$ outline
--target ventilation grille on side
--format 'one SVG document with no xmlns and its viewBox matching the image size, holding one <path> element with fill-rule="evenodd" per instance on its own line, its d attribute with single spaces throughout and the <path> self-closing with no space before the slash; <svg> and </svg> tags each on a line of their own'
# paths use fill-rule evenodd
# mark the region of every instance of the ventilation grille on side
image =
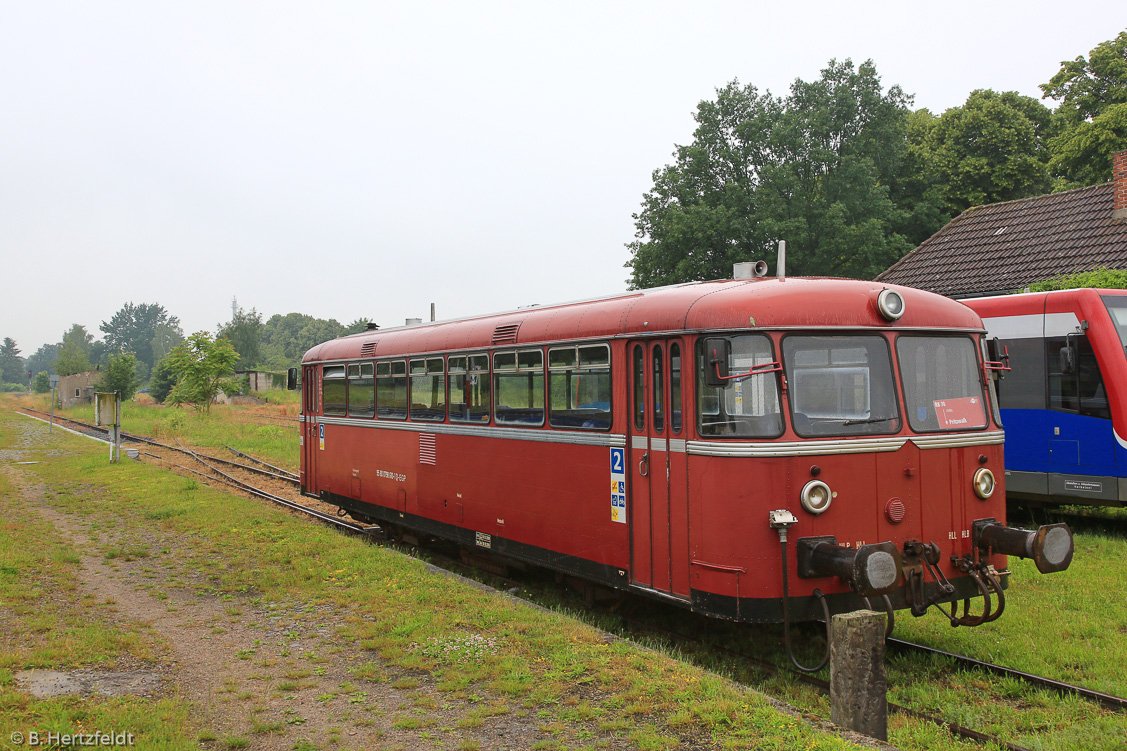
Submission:
<svg viewBox="0 0 1127 751">
<path fill-rule="evenodd" d="M 495 328 L 492 339 L 492 344 L 494 345 L 515 343 L 517 338 L 517 332 L 521 324 L 521 322 L 513 324 L 507 324 L 501 325 Z"/>
<path fill-rule="evenodd" d="M 434 434 L 419 434 L 419 463 L 432 466 L 436 465 L 436 438 Z"/>
<path fill-rule="evenodd" d="M 370 357 L 374 356 L 378 342 L 370 342 L 362 345 L 360 353 L 360 357 Z"/>
</svg>

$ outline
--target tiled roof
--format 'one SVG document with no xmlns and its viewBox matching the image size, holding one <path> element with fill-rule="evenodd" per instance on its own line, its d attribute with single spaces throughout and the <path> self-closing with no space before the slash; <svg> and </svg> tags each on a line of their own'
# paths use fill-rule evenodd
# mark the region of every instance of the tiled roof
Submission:
<svg viewBox="0 0 1127 751">
<path fill-rule="evenodd" d="M 1017 291 L 1032 283 L 1057 276 L 1102 267 L 1127 269 L 1127 221 L 1113 219 L 1114 183 L 1107 183 L 1070 191 L 969 208 L 879 276 L 875 280 L 919 288 L 952 297 L 969 297 Z"/>
</svg>

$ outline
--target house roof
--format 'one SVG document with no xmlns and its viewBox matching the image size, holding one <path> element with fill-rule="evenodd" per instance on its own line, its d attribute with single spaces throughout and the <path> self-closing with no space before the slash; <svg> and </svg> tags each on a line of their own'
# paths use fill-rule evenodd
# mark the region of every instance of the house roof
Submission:
<svg viewBox="0 0 1127 751">
<path fill-rule="evenodd" d="M 877 277 L 876 281 L 915 287 L 951 297 L 973 297 L 1017 291 L 1037 281 L 1101 267 L 1127 269 L 1127 221 L 1113 218 L 1114 182 L 1069 191 L 969 208 Z"/>
</svg>

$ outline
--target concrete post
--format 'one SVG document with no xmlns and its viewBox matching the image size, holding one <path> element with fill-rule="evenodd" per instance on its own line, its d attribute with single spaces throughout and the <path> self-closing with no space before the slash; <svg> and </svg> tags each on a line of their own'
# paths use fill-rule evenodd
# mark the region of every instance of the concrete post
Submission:
<svg viewBox="0 0 1127 751">
<path fill-rule="evenodd" d="M 885 614 L 869 611 L 857 611 L 833 616 L 831 634 L 830 679 L 831 719 L 834 724 L 863 734 L 887 742 L 887 680 L 884 662 L 885 644 Z"/>
</svg>

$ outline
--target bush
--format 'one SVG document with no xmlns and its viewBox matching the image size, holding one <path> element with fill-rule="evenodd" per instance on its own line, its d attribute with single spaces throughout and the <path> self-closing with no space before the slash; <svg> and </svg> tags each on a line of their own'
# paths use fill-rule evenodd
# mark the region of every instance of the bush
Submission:
<svg viewBox="0 0 1127 751">
<path fill-rule="evenodd" d="M 1035 283 L 1029 286 L 1029 292 L 1040 292 L 1069 289 L 1084 288 L 1117 289 L 1127 289 L 1127 270 L 1112 269 L 1105 267 L 1101 267 L 1094 270 L 1066 275 Z"/>
<path fill-rule="evenodd" d="M 0 383 L 0 392 L 5 393 L 11 393 L 26 392 L 27 388 L 25 385 L 9 383 Z"/>
</svg>

